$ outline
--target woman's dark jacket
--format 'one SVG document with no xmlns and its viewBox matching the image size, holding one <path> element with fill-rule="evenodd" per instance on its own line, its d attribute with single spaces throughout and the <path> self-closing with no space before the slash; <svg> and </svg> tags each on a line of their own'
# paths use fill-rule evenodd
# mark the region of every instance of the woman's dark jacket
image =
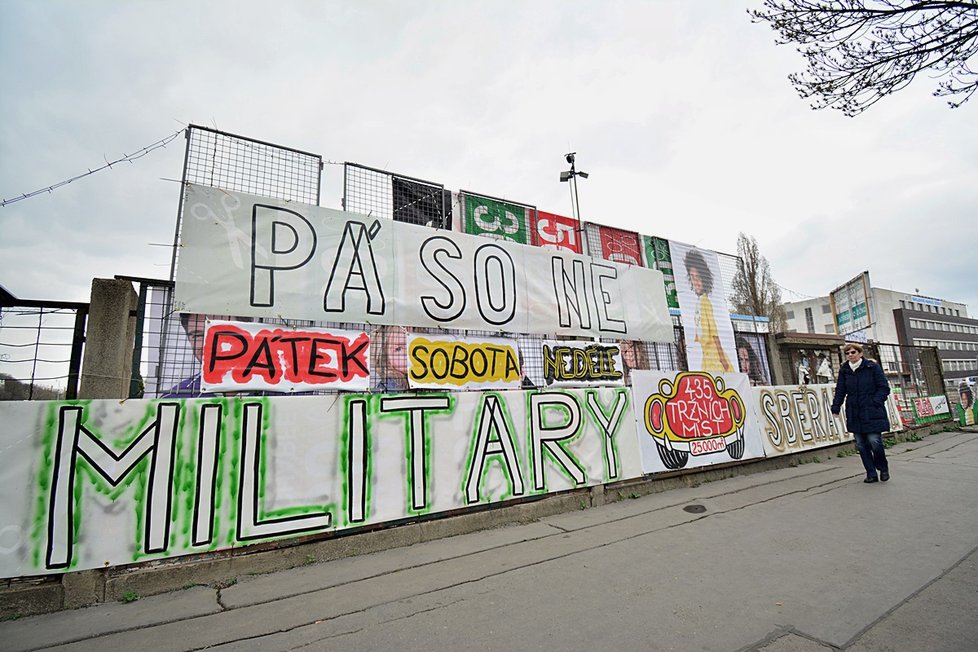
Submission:
<svg viewBox="0 0 978 652">
<path fill-rule="evenodd" d="M 889 385 L 879 364 L 864 358 L 860 366 L 854 372 L 848 363 L 843 363 L 840 370 L 831 411 L 837 414 L 845 399 L 846 429 L 850 432 L 862 434 L 887 432 L 890 426 L 885 404 L 886 399 L 890 392 Z"/>
</svg>

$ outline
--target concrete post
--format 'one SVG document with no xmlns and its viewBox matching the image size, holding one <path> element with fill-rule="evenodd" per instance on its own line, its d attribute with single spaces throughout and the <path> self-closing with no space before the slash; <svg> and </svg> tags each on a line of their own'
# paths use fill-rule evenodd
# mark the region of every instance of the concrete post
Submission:
<svg viewBox="0 0 978 652">
<path fill-rule="evenodd" d="M 79 398 L 111 398 L 124 399 L 129 397 L 133 345 L 136 325 L 135 316 L 137 305 L 137 296 L 130 281 L 116 279 L 93 279 L 89 315 L 79 394 Z"/>
</svg>

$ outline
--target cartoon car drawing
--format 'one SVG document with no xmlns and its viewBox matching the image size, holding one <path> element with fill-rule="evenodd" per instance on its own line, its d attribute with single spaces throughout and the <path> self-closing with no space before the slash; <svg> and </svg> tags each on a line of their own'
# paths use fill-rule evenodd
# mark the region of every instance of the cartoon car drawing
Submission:
<svg viewBox="0 0 978 652">
<path fill-rule="evenodd" d="M 658 393 L 649 396 L 643 409 L 645 428 L 656 444 L 659 455 L 665 467 L 672 470 L 684 468 L 690 455 L 697 456 L 725 451 L 733 459 L 739 459 L 744 455 L 745 445 L 743 427 L 746 416 L 744 402 L 735 390 L 726 388 L 722 377 L 716 377 L 704 372 L 683 372 L 674 379 L 663 379 L 659 382 Z"/>
</svg>

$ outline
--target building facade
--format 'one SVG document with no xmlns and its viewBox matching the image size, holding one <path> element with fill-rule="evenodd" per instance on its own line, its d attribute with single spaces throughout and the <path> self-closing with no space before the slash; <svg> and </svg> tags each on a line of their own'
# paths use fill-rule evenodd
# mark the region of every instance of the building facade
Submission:
<svg viewBox="0 0 978 652">
<path fill-rule="evenodd" d="M 978 319 L 969 318 L 966 304 L 916 294 L 872 287 L 868 295 L 870 325 L 862 330 L 845 334 L 846 341 L 871 341 L 902 346 L 933 347 L 937 349 L 945 382 L 948 388 L 957 387 L 962 381 L 974 384 L 973 377 L 978 376 Z M 829 297 L 825 296 L 812 299 L 784 304 L 789 332 L 825 334 L 839 334 Z M 895 359 L 888 372 L 898 372 Z"/>
</svg>

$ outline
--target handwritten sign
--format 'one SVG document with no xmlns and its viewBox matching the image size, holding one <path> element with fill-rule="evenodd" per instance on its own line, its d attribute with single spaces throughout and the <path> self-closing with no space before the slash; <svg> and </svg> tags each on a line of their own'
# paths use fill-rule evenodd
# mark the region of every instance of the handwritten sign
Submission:
<svg viewBox="0 0 978 652">
<path fill-rule="evenodd" d="M 606 344 L 577 341 L 560 341 L 546 340 L 542 346 L 545 384 L 551 386 L 623 385 L 623 367 L 620 349 L 617 344 Z"/>
<path fill-rule="evenodd" d="M 667 372 L 635 370 L 632 374 L 633 404 L 638 428 L 646 436 L 640 436 L 644 470 L 648 473 L 665 470 L 672 470 L 764 456 L 764 448 L 756 416 L 747 407 L 751 391 L 748 378 L 743 374 L 713 374 L 702 372 Z"/>
<path fill-rule="evenodd" d="M 377 218 L 187 184 L 174 301 L 175 309 L 187 312 L 424 327 L 466 329 L 671 342 L 673 333 L 660 272 L 574 254 Z"/>
<path fill-rule="evenodd" d="M 408 377 L 410 388 L 520 389 L 521 384 L 521 372 L 518 349 L 515 341 L 499 338 L 441 338 L 429 335 L 415 335 L 409 338 L 408 349 L 409 364 Z"/>
<path fill-rule="evenodd" d="M 640 477 L 635 421 L 629 416 L 627 388 L 595 388 L 555 392 L 517 391 L 287 397 L 226 397 L 180 400 L 0 401 L 0 445 L 5 492 L 0 500 L 0 579 L 99 568 L 240 548 L 251 544 L 398 521 Z"/>
<path fill-rule="evenodd" d="M 245 322 L 207 321 L 202 366 L 202 392 L 264 390 L 287 392 L 332 389 L 367 390 L 369 381 L 369 336 L 363 332 L 316 329 L 295 329 Z"/>
</svg>

